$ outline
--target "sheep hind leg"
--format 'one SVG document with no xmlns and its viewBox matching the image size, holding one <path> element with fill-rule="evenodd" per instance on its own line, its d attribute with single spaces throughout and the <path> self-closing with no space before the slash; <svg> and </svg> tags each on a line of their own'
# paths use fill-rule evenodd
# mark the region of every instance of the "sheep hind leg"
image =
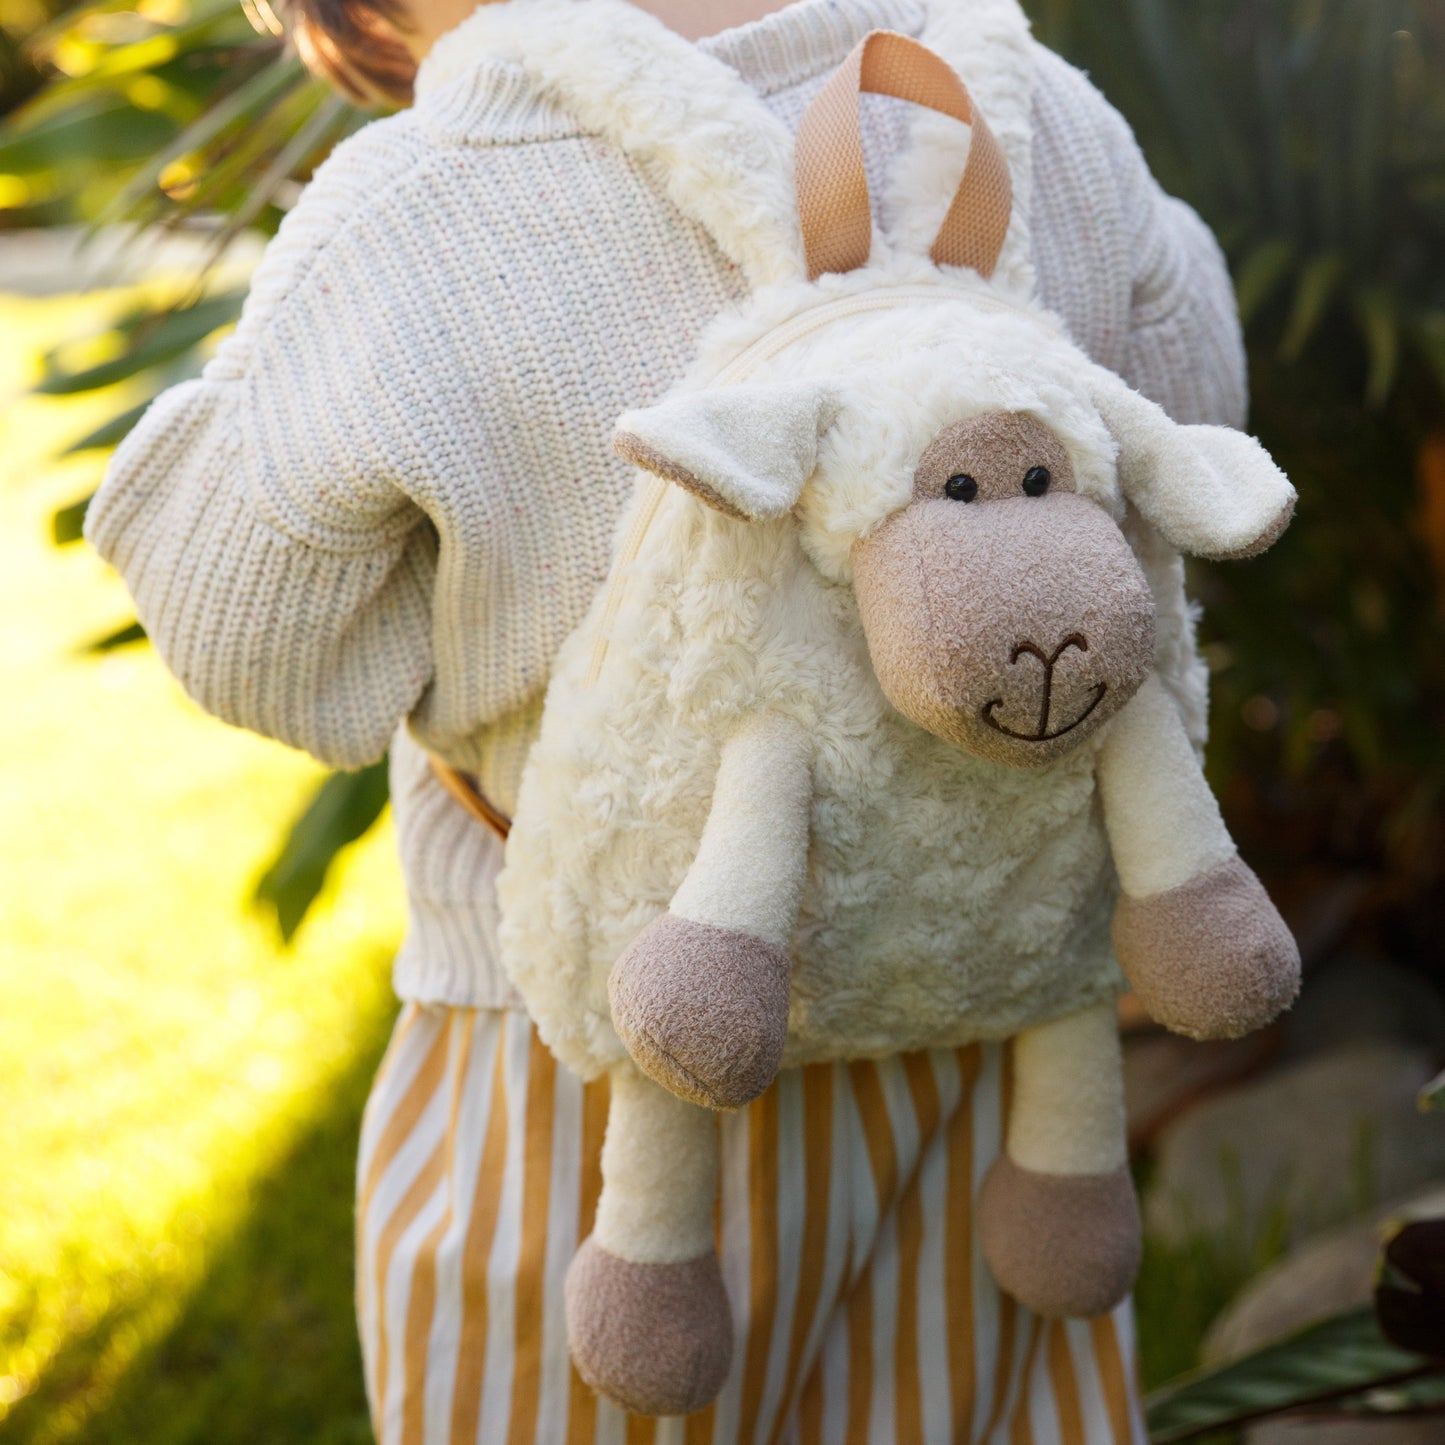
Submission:
<svg viewBox="0 0 1445 1445">
<path fill-rule="evenodd" d="M 679 1099 L 626 1064 L 612 1074 L 609 1116 L 602 1157 L 603 1186 L 593 1231 L 572 1261 L 565 1284 L 569 1347 L 580 1375 L 595 1391 L 634 1414 L 679 1416 L 703 1408 L 719 1393 L 731 1365 L 734 1329 L 714 1245 L 714 1206 L 717 1184 L 717 1125 L 714 1113 Z"/>
<path fill-rule="evenodd" d="M 1141 1245 L 1138 1205 L 1127 1163 L 1120 1054 L 1115 1008 L 1106 1003 L 1025 1032 L 1013 1039 L 1014 1090 L 1005 1147 L 985 1179 L 979 1203 L 979 1232 L 984 1255 L 1001 1287 L 1036 1313 L 1051 1317 L 1085 1317 L 1105 1313 L 1127 1296 L 1137 1270 Z"/>
</svg>

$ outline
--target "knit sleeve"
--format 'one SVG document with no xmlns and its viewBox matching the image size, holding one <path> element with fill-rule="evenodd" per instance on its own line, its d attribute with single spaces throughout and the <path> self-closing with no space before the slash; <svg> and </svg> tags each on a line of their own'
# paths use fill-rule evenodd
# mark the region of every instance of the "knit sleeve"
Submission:
<svg viewBox="0 0 1445 1445">
<path fill-rule="evenodd" d="M 1068 318 L 1077 342 L 1181 421 L 1243 426 L 1246 405 L 1245 358 L 1232 284 L 1221 252 L 1210 230 L 1186 204 L 1167 195 L 1153 177 L 1128 123 L 1084 74 L 1041 45 L 1035 51 L 1033 230 L 1043 300 Z"/>
<path fill-rule="evenodd" d="M 119 449 L 87 516 L 86 537 L 125 576 L 148 636 L 190 695 L 222 719 L 302 748 L 333 766 L 354 767 L 379 759 L 399 721 L 415 708 L 432 678 L 431 609 L 437 562 L 436 535 L 412 492 L 426 490 L 426 397 L 388 298 L 398 289 L 383 252 L 368 244 L 365 227 L 335 226 L 335 186 L 322 185 L 312 206 L 304 200 L 260 265 L 240 327 L 200 377 L 163 393 Z M 328 239 L 307 244 L 318 229 Z"/>
<path fill-rule="evenodd" d="M 1246 362 L 1234 291 L 1225 259 L 1212 232 L 1189 205 L 1166 194 L 1152 175 L 1129 126 L 1106 101 L 1101 105 L 1132 265 L 1129 332 L 1124 365 L 1125 378 L 1182 424 L 1207 423 L 1243 428 L 1247 409 Z"/>
<path fill-rule="evenodd" d="M 372 528 L 352 524 L 350 548 L 328 548 L 281 530 L 258 503 L 246 475 L 257 466 L 241 417 L 245 391 L 235 383 L 198 380 L 175 387 L 160 397 L 119 451 L 86 519 L 88 540 L 125 576 L 147 634 L 171 670 L 196 702 L 225 720 L 302 748 L 335 767 L 357 767 L 380 758 L 398 721 L 413 707 L 430 678 L 429 614 L 435 554 L 428 533 L 397 513 Z M 324 478 L 306 478 L 321 493 Z"/>
<path fill-rule="evenodd" d="M 1234 291 L 1222 253 L 1211 231 L 1188 205 L 1165 194 L 1146 174 L 1139 201 L 1138 244 L 1132 292 L 1132 319 L 1126 365 L 1127 379 L 1182 423 L 1209 423 L 1243 428 L 1247 411 L 1246 363 Z"/>
</svg>

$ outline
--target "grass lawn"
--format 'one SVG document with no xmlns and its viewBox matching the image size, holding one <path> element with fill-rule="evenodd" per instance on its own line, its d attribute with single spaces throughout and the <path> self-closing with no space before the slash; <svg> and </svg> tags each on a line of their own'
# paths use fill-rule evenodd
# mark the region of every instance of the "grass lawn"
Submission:
<svg viewBox="0 0 1445 1445">
<path fill-rule="evenodd" d="M 401 894 L 386 827 L 352 850 L 290 952 L 245 902 L 251 885 L 320 770 L 301 756 L 211 721 L 185 698 L 145 646 L 85 657 L 78 648 L 131 618 L 123 587 L 86 548 L 49 545 L 49 513 L 91 489 L 101 468 L 94 456 L 51 462 L 55 450 L 126 404 L 120 393 L 96 398 L 21 401 L 0 413 L 0 665 L 8 682 L 0 732 L 0 1086 L 0 1436 L 19 1445 L 337 1442 L 369 1439 L 351 1313 L 351 1174 L 360 1107 L 394 1013 L 387 974 L 402 922 Z M 130 298 L 114 294 L 38 300 L 0 295 L 0 407 L 34 379 L 42 346 L 100 323 Z"/>
</svg>

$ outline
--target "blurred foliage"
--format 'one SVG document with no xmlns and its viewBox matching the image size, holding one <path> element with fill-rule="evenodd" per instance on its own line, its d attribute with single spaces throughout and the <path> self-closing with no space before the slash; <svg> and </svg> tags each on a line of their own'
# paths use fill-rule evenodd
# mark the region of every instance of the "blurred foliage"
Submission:
<svg viewBox="0 0 1445 1445">
<path fill-rule="evenodd" d="M 323 887 L 335 852 L 365 835 L 381 816 L 388 799 L 387 765 L 384 761 L 353 773 L 335 772 L 320 787 L 291 826 L 281 850 L 256 884 L 255 899 L 273 909 L 283 938 L 289 943 Z M 112 638 L 94 646 L 116 645 Z"/>
<path fill-rule="evenodd" d="M 1377 1268 L 1373 1303 L 1320 1320 L 1237 1358 L 1175 1375 L 1146 1398 L 1145 1407 L 1151 1442 L 1161 1445 L 1229 1436 L 1250 1422 L 1301 1412 L 1334 1421 L 1445 1415 L 1445 1218 L 1393 1222 L 1386 1228 Z M 1216 1286 L 1230 1277 L 1231 1266 L 1227 1256 L 1217 1261 L 1225 1267 L 1206 1277 Z M 1147 1254 L 1141 1284 L 1147 1289 L 1152 1263 Z M 1183 1299 L 1194 1304 L 1199 1292 L 1185 1288 Z M 1139 1298 L 1141 1319 L 1146 1315 L 1147 1292 Z M 1176 1251 L 1176 1258 L 1187 1261 L 1192 1248 Z M 1144 1378 L 1150 1379 L 1145 1337 Z M 1187 1269 L 1180 1282 L 1191 1283 Z"/>
<path fill-rule="evenodd" d="M 1251 362 L 1251 426 L 1294 478 L 1302 497 L 1293 527 L 1265 560 L 1196 568 L 1214 695 L 1209 769 L 1242 849 L 1270 879 L 1311 955 L 1349 941 L 1440 972 L 1445 914 L 1445 544 L 1445 48 L 1445 4 L 1426 0 L 1032 0 L 1039 35 L 1085 68 L 1131 122 L 1160 183 L 1195 206 L 1219 235 L 1235 274 Z"/>
<path fill-rule="evenodd" d="M 1133 123 L 1152 167 L 1166 189 L 1191 201 L 1215 229 L 1234 263 L 1240 309 L 1256 345 L 1292 364 L 1322 340 L 1330 320 L 1348 318 L 1363 352 L 1367 400 L 1384 403 L 1412 358 L 1445 382 L 1445 276 L 1438 263 L 1445 237 L 1445 9 L 1433 0 L 1037 0 L 1040 34 L 1083 66 Z"/>
<path fill-rule="evenodd" d="M 1195 1368 L 1212 1322 L 1249 1281 L 1258 1276 L 1285 1255 L 1291 1233 L 1289 1212 L 1281 1202 L 1273 1203 L 1254 1221 L 1242 1196 L 1232 1189 L 1230 1214 L 1223 1229 L 1192 1229 L 1177 1240 L 1146 1230 L 1142 1259 L 1133 1294 L 1136 1315 L 1141 1387 L 1147 1391 L 1166 1386 Z M 1154 1164 L 1148 1157 L 1132 1161 L 1138 1197 L 1148 1196 Z M 1220 1166 L 1232 1172 L 1235 1166 L 1222 1158 Z"/>
<path fill-rule="evenodd" d="M 396 1008 L 388 977 L 405 910 L 387 826 L 345 853 L 284 957 L 271 922 L 246 906 L 247 888 L 273 850 L 277 820 L 303 808 L 326 774 L 298 752 L 217 725 L 183 695 L 150 648 L 131 646 L 87 656 L 84 642 L 126 620 L 125 586 L 87 547 L 52 548 L 46 522 L 58 503 L 91 483 L 103 460 L 93 451 L 57 457 L 64 441 L 133 399 L 126 384 L 64 398 L 30 393 L 0 414 L 0 663 L 10 689 L 0 723 L 0 753 L 17 764 L 0 770 L 0 1116 L 6 1121 L 0 1184 L 0 1440 L 16 1445 L 338 1445 L 369 1440 L 348 1265 L 358 1116 Z M 77 297 L 0 297 L 0 398 L 26 391 L 41 374 L 44 341 L 134 311 L 149 287 Z"/>
<path fill-rule="evenodd" d="M 22 54 L 47 78 L 37 92 L 12 108 L 0 132 L 0 210 L 7 225 L 119 222 L 205 230 L 218 253 L 233 236 L 249 226 L 269 235 L 303 179 L 340 136 L 362 123 L 363 116 L 310 77 L 282 40 L 280 23 L 265 0 L 96 0 L 65 11 L 29 33 Z M 26 94 L 22 73 L 14 100 Z"/>
<path fill-rule="evenodd" d="M 270 235 L 298 187 L 333 144 L 367 118 L 310 77 L 281 41 L 281 26 L 265 0 L 97 0 L 48 17 L 42 10 L 0 10 L 0 53 L 8 66 L 0 77 L 0 109 L 11 110 L 0 129 L 0 226 L 127 225 L 141 241 L 175 229 L 205 237 L 204 257 L 176 294 L 147 300 L 94 335 L 49 352 L 37 390 L 49 395 L 86 395 L 132 381 L 143 396 L 69 445 L 67 453 L 108 450 L 120 442 L 159 390 L 198 371 L 211 346 L 238 317 L 245 292 L 213 290 L 211 269 L 237 237 L 249 231 Z M 298 812 L 253 894 L 289 941 L 322 886 L 337 852 L 377 820 L 386 799 L 384 767 L 331 777 Z M 79 540 L 88 498 L 83 495 L 56 510 L 51 535 L 61 545 Z M 97 653 L 144 639 L 133 622 L 91 642 Z"/>
</svg>

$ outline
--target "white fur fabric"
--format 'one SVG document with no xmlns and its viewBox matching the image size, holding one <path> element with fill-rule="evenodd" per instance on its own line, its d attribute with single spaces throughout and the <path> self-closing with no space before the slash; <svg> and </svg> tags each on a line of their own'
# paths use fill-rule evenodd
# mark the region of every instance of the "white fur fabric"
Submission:
<svg viewBox="0 0 1445 1445">
<path fill-rule="evenodd" d="M 731 511 L 756 520 L 773 520 L 789 513 L 816 465 L 819 434 L 836 412 L 826 391 L 810 384 L 792 388 L 741 384 L 707 391 L 679 393 L 644 411 L 624 414 L 617 423 L 617 434 L 635 437 L 656 453 L 664 455 Z"/>
<path fill-rule="evenodd" d="M 1273 539 L 1288 521 L 1296 501 L 1296 490 L 1260 443 L 1242 432 L 1219 426 L 1179 426 L 1160 408 L 1111 375 L 1100 372 L 1093 398 L 1121 446 L 1123 481 L 1137 510 L 1174 546 L 1191 555 L 1221 559 L 1250 553 L 1261 535 Z"/>
<path fill-rule="evenodd" d="M 642 1264 L 676 1263 L 705 1256 L 713 1250 L 714 1204 L 717 1189 L 718 1125 L 715 1114 L 674 1096 L 639 1073 L 629 1062 L 611 1072 L 608 1118 L 601 1163 L 605 1186 L 599 1198 L 592 1237 L 615 1257 Z"/>
<path fill-rule="evenodd" d="M 791 944 L 806 875 L 811 809 L 813 748 L 810 740 L 797 724 L 770 713 L 758 713 L 724 741 L 707 824 L 694 862 L 670 905 L 670 912 L 677 917 L 749 934 L 785 949 Z"/>
</svg>

